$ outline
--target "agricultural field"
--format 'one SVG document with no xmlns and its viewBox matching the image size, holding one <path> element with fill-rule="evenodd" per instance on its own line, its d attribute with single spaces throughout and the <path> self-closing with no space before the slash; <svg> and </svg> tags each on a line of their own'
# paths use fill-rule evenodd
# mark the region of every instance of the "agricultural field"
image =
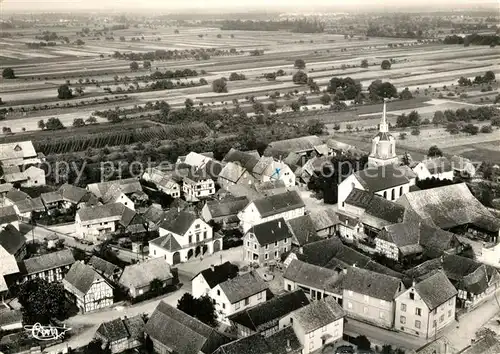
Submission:
<svg viewBox="0 0 500 354">
<path fill-rule="evenodd" d="M 98 27 L 89 26 L 91 33 L 83 37 L 77 34 L 85 27 L 72 24 L 65 27 L 43 27 L 19 30 L 4 30 L 12 35 L 0 39 L 0 68 L 12 67 L 17 77 L 13 79 L 0 79 L 0 94 L 4 118 L 1 123 L 5 135 L 0 140 L 33 139 L 47 152 L 56 154 L 63 151 L 80 151 L 89 146 L 96 147 L 121 145 L 147 141 L 148 134 L 136 136 L 132 131 L 136 119 L 138 126 L 160 113 L 151 106 L 158 101 L 165 101 L 174 109 L 182 108 L 188 98 L 196 106 L 218 110 L 238 108 L 248 114 L 249 119 L 255 119 L 254 102 L 260 102 L 265 106 L 276 104 L 276 120 L 299 126 L 314 118 L 325 124 L 328 132 L 363 143 L 369 130 L 376 127 L 380 118 L 381 104 L 352 105 L 349 101 L 345 111 L 333 111 L 319 100 L 332 77 L 349 77 L 360 83 L 364 93 L 373 80 L 389 81 L 400 91 L 408 87 L 413 99 L 391 101 L 388 105 L 388 121 L 395 126 L 398 116 L 416 110 L 423 119 L 431 119 L 436 111 L 467 109 L 493 103 L 500 91 L 497 83 L 491 84 L 487 91 L 481 86 L 460 87 L 457 82 L 461 76 L 471 79 L 488 71 L 500 76 L 500 49 L 486 46 L 445 45 L 434 40 L 419 41 L 406 38 L 346 38 L 342 35 L 323 33 L 306 34 L 289 32 L 229 31 L 206 27 L 142 26 L 114 30 L 97 36 Z M 39 127 L 39 121 L 57 117 L 65 127 L 71 127 L 75 119 L 87 119 L 95 116 L 95 125 L 103 127 L 91 132 L 81 127 L 70 130 L 75 137 L 71 147 L 65 147 L 63 140 L 51 145 Z M 464 139 L 455 145 L 443 148 L 452 155 L 463 147 L 465 156 L 476 150 L 480 156 L 497 153 L 500 137 L 495 133 L 488 136 L 489 141 Z M 106 136 L 107 119 L 93 114 L 97 111 L 118 110 L 139 109 L 136 113 L 123 114 L 115 130 L 124 130 L 123 136 Z M 152 73 L 187 69 L 196 70 L 196 76 L 171 78 L 171 88 L 153 88 Z M 303 71 L 317 84 L 318 90 L 312 93 L 307 84 L 294 84 L 293 75 L 299 70 L 293 66 L 296 59 L 303 59 L 306 65 Z M 419 153 L 424 145 L 442 141 L 443 136 L 436 127 L 428 126 L 430 135 L 422 145 L 412 144 L 411 137 L 400 144 Z M 45 31 L 52 32 L 67 40 L 54 40 L 55 44 L 28 48 L 27 44 L 40 41 L 36 37 Z M 233 72 L 244 76 L 245 80 L 227 81 L 227 92 L 213 93 L 212 82 L 223 77 L 228 79 Z M 156 51 L 167 51 L 171 57 L 167 60 L 151 60 L 151 68 L 144 68 L 142 57 Z M 76 94 L 72 99 L 58 99 L 58 88 L 66 83 Z M 176 136 L 164 125 L 151 139 L 168 140 Z M 297 112 L 292 112 L 292 105 L 302 95 L 308 100 Z M 391 70 L 382 70 L 380 63 L 391 58 Z M 130 55 L 137 57 L 138 67 L 132 70 Z M 271 80 L 263 76 L 278 71 L 283 73 Z M 358 137 L 347 126 L 353 126 L 362 131 Z M 262 55 L 251 55 L 254 50 L 264 51 Z M 361 67 L 360 62 L 366 58 L 368 67 Z"/>
</svg>

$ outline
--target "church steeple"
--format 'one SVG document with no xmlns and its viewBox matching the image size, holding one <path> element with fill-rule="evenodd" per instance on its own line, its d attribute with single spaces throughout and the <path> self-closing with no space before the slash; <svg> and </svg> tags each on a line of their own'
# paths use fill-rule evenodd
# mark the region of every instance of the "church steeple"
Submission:
<svg viewBox="0 0 500 354">
<path fill-rule="evenodd" d="M 386 118 L 386 102 L 384 98 L 383 108 L 383 112 L 380 125 L 379 127 L 379 131 L 382 133 L 388 133 L 389 131 L 389 129 Z"/>
</svg>

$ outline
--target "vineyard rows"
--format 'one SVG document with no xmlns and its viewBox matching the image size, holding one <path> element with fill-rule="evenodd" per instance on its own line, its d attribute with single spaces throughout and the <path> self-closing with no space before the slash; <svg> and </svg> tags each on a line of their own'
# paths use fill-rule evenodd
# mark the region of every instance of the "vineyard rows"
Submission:
<svg viewBox="0 0 500 354">
<path fill-rule="evenodd" d="M 114 146 L 127 145 L 140 142 L 145 143 L 154 140 L 175 140 L 181 138 L 191 138 L 195 136 L 205 136 L 210 133 L 210 129 L 204 124 L 183 124 L 172 126 L 158 126 L 134 130 L 133 129 L 120 131 L 118 125 L 115 131 L 110 132 L 80 135 L 35 141 L 34 144 L 37 151 L 42 151 L 45 155 L 54 154 L 60 154 L 84 151 L 90 148 L 95 149 Z"/>
</svg>

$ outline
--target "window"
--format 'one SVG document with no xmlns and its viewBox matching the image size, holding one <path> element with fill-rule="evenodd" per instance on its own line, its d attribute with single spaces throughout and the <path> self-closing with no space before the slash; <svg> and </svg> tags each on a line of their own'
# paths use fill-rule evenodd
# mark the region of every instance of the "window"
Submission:
<svg viewBox="0 0 500 354">
<path fill-rule="evenodd" d="M 247 247 L 250 247 L 250 242 L 247 242 Z"/>
<path fill-rule="evenodd" d="M 364 296 L 364 300 L 367 304 L 369 301 L 369 296 L 365 295 Z"/>
<path fill-rule="evenodd" d="M 439 321 L 441 324 L 444 320 L 444 315 L 441 315 Z"/>
<path fill-rule="evenodd" d="M 405 324 L 406 322 L 406 317 L 404 316 L 400 316 L 400 322 L 401 324 Z"/>
<path fill-rule="evenodd" d="M 312 341 L 310 341 L 309 348 L 309 349 L 311 352 L 314 348 L 314 342 Z"/>
<path fill-rule="evenodd" d="M 433 323 L 432 327 L 435 328 L 437 324 L 436 320 L 434 320 Z"/>
<path fill-rule="evenodd" d="M 415 310 L 415 314 L 418 316 L 421 316 L 422 314 L 422 310 L 420 308 L 416 308 Z"/>
<path fill-rule="evenodd" d="M 268 258 L 268 253 L 265 253 L 265 260 L 269 259 Z"/>
<path fill-rule="evenodd" d="M 293 324 L 293 319 L 294 318 L 290 317 L 290 324 Z"/>
<path fill-rule="evenodd" d="M 347 302 L 349 303 L 347 304 L 349 309 L 353 309 L 351 308 L 353 307 L 351 302 Z"/>
<path fill-rule="evenodd" d="M 406 312 L 407 307 L 406 304 L 402 303 L 401 304 L 401 310 L 402 312 Z"/>
<path fill-rule="evenodd" d="M 384 191 L 383 194 L 383 196 L 386 200 L 387 198 L 387 191 Z"/>
<path fill-rule="evenodd" d="M 391 191 L 391 200 L 395 200 L 396 198 L 395 194 L 395 190 L 394 187 Z"/>
<path fill-rule="evenodd" d="M 220 296 L 220 290 L 217 290 L 217 296 Z"/>
<path fill-rule="evenodd" d="M 255 243 L 254 245 L 254 249 L 257 249 L 257 245 Z"/>
<path fill-rule="evenodd" d="M 417 320 L 415 320 L 415 327 L 419 329 L 421 328 L 421 321 Z"/>
<path fill-rule="evenodd" d="M 207 237 L 207 233 L 205 230 L 203 233 L 203 238 L 206 239 Z"/>
<path fill-rule="evenodd" d="M 224 310 L 225 308 L 225 304 L 223 302 L 222 307 Z"/>
<path fill-rule="evenodd" d="M 292 289 L 292 288 L 291 284 L 288 284 L 287 287 L 288 291 L 291 291 Z"/>
<path fill-rule="evenodd" d="M 278 251 L 275 251 L 274 253 L 274 257 L 277 258 L 278 256 Z"/>
<path fill-rule="evenodd" d="M 449 306 L 453 306 L 453 298 L 449 300 L 448 304 Z"/>
<path fill-rule="evenodd" d="M 399 191 L 399 195 L 402 196 L 403 194 L 403 186 L 401 186 Z"/>
<path fill-rule="evenodd" d="M 411 292 L 409 294 L 410 299 L 413 300 L 414 300 L 414 294 L 415 293 Z"/>
<path fill-rule="evenodd" d="M 245 306 L 249 305 L 249 298 L 246 298 L 245 301 Z"/>
<path fill-rule="evenodd" d="M 188 238 L 188 243 L 192 243 L 192 237 L 191 234 Z"/>
<path fill-rule="evenodd" d="M 314 338 L 314 331 L 313 331 L 309 333 L 309 338 Z"/>
<path fill-rule="evenodd" d="M 239 300 L 236 304 L 235 302 L 235 310 L 241 309 L 240 308 L 240 303 Z"/>
<path fill-rule="evenodd" d="M 365 307 L 364 306 L 363 311 L 366 315 L 368 313 L 368 309 L 369 308 Z"/>
<path fill-rule="evenodd" d="M 156 250 L 152 251 L 154 252 L 154 255 L 156 255 Z"/>
<path fill-rule="evenodd" d="M 451 317 L 452 313 L 452 312 L 450 309 L 448 312 L 448 317 Z"/>
<path fill-rule="evenodd" d="M 262 292 L 261 292 L 257 294 L 257 299 L 260 300 L 262 299 Z"/>
<path fill-rule="evenodd" d="M 275 244 L 273 245 L 278 246 L 278 241 L 275 241 Z"/>
<path fill-rule="evenodd" d="M 288 241 L 288 239 L 286 237 L 284 240 L 285 245 Z"/>
<path fill-rule="evenodd" d="M 381 311 L 379 312 L 379 316 L 381 319 L 385 319 L 385 313 Z"/>
<path fill-rule="evenodd" d="M 269 246 L 267 243 L 265 246 L 266 251 L 267 249 L 268 251 Z"/>
</svg>

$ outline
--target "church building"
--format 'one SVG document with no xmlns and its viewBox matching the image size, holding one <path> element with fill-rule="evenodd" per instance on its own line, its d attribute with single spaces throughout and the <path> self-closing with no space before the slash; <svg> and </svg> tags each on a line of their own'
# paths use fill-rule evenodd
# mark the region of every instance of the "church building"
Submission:
<svg viewBox="0 0 500 354">
<path fill-rule="evenodd" d="M 396 154 L 395 146 L 396 144 L 394 136 L 389 133 L 389 127 L 386 118 L 386 103 L 384 100 L 383 108 L 383 112 L 381 122 L 379 128 L 379 132 L 372 140 L 372 149 L 368 159 L 368 166 L 371 167 L 385 166 L 389 165 L 398 164 L 399 160 Z"/>
</svg>

